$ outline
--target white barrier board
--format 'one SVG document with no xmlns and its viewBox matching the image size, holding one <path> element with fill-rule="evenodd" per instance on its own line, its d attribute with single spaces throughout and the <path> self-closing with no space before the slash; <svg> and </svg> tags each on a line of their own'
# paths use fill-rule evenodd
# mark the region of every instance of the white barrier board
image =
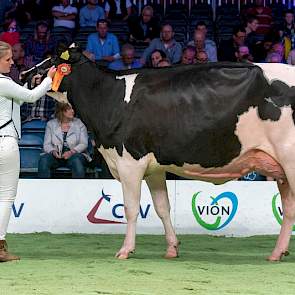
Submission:
<svg viewBox="0 0 295 295">
<path fill-rule="evenodd" d="M 42 180 L 34 179 L 21 179 L 19 183 L 17 198 L 14 204 L 8 232 L 19 233 L 27 233 L 47 231 L 53 233 L 125 233 L 126 221 L 124 214 L 123 197 L 120 183 L 114 180 L 83 180 L 61 179 Z M 280 198 L 277 187 L 275 182 L 247 182 L 237 181 L 229 182 L 223 185 L 219 185 L 198 181 L 180 181 L 167 181 L 172 221 L 177 233 L 192 234 L 207 234 L 237 236 L 247 236 L 259 234 L 275 234 L 279 232 L 282 213 Z M 156 234 L 163 234 L 163 227 L 155 212 L 151 197 L 145 182 L 143 182 L 137 233 Z"/>
</svg>

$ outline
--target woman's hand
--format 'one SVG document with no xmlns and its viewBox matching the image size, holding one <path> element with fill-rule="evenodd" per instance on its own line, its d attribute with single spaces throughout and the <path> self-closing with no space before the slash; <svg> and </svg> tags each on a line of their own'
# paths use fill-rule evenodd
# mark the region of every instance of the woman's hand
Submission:
<svg viewBox="0 0 295 295">
<path fill-rule="evenodd" d="M 60 159 L 61 157 L 58 152 L 59 151 L 54 150 L 53 152 L 52 150 L 52 154 L 55 158 Z"/>
<path fill-rule="evenodd" d="M 52 66 L 49 70 L 47 74 L 47 77 L 50 77 L 52 80 L 56 72 L 56 67 L 54 66 Z"/>
<path fill-rule="evenodd" d="M 75 155 L 75 151 L 73 150 L 69 150 L 71 151 L 67 151 L 62 155 L 62 159 L 63 158 L 66 160 L 70 158 L 74 153 Z"/>
</svg>

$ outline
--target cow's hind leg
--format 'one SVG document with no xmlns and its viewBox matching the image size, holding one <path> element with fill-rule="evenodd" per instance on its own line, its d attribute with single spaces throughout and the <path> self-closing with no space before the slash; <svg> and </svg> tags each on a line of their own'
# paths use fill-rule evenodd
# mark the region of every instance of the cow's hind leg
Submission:
<svg viewBox="0 0 295 295">
<path fill-rule="evenodd" d="M 139 166 L 126 164 L 121 163 L 118 168 L 119 175 L 122 186 L 124 202 L 124 208 L 125 214 L 127 221 L 127 228 L 125 237 L 124 242 L 120 250 L 117 252 L 116 257 L 119 259 L 126 259 L 129 257 L 129 253 L 132 253 L 135 249 L 136 227 L 137 218 L 139 213 L 140 203 L 141 185 L 145 169 Z"/>
<path fill-rule="evenodd" d="M 175 234 L 172 224 L 170 214 L 170 205 L 167 192 L 165 172 L 158 172 L 160 173 L 153 174 L 145 178 L 147 184 L 151 193 L 153 200 L 154 205 L 156 212 L 162 221 L 164 226 L 166 239 L 167 243 L 167 249 L 166 253 L 165 258 L 173 258 L 178 257 L 179 243 Z"/>
<path fill-rule="evenodd" d="M 283 219 L 281 228 L 279 236 L 274 249 L 272 253 L 268 258 L 269 261 L 280 261 L 283 255 L 289 255 L 288 248 L 292 231 L 293 225 L 295 221 L 295 196 L 291 187 L 290 186 L 288 180 L 283 183 L 278 182 L 278 186 L 280 193 L 282 202 L 283 214 Z"/>
</svg>

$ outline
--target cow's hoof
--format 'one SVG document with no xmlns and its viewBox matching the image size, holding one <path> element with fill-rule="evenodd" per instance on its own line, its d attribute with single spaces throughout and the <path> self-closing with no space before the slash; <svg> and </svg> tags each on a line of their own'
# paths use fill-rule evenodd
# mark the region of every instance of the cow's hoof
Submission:
<svg viewBox="0 0 295 295">
<path fill-rule="evenodd" d="M 290 255 L 290 252 L 287 250 L 278 255 L 272 254 L 267 258 L 268 261 L 273 262 L 280 262 L 283 256 L 287 256 Z"/>
<path fill-rule="evenodd" d="M 131 251 L 121 250 L 118 252 L 117 252 L 115 257 L 118 259 L 123 260 L 127 259 L 130 257 L 130 253 L 131 255 L 135 253 L 135 251 Z"/>
<path fill-rule="evenodd" d="M 180 242 L 178 242 L 177 245 L 169 245 L 166 251 L 166 253 L 164 257 L 165 259 L 169 259 L 178 258 L 179 256 L 179 248 Z"/>
</svg>

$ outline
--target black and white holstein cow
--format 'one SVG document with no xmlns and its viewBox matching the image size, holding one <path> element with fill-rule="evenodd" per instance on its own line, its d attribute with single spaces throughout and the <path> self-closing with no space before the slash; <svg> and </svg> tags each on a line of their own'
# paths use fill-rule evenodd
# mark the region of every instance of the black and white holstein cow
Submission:
<svg viewBox="0 0 295 295">
<path fill-rule="evenodd" d="M 74 47 L 63 53 L 63 58 L 51 59 L 54 64 L 67 63 L 73 68 L 71 74 L 64 78 L 60 88 L 61 92 L 66 91 L 68 98 L 95 137 L 96 145 L 106 161 L 113 176 L 121 182 L 124 196 L 124 205 L 127 222 L 127 230 L 124 242 L 116 256 L 121 259 L 126 259 L 135 248 L 136 224 L 140 203 L 141 181 L 145 179 L 151 193 L 156 211 L 163 223 L 167 242 L 166 258 L 177 257 L 179 244 L 170 219 L 170 209 L 165 180 L 165 171 L 184 177 L 217 183 L 221 183 L 237 178 L 254 170 L 276 179 L 282 200 L 283 212 L 283 221 L 280 233 L 275 247 L 268 259 L 272 261 L 280 260 L 282 256 L 288 254 L 288 247 L 295 217 L 295 112 L 295 67 L 282 64 L 256 64 L 212 63 L 168 68 L 131 70 L 119 72 L 107 71 L 100 68 L 81 54 L 79 49 Z"/>
</svg>

